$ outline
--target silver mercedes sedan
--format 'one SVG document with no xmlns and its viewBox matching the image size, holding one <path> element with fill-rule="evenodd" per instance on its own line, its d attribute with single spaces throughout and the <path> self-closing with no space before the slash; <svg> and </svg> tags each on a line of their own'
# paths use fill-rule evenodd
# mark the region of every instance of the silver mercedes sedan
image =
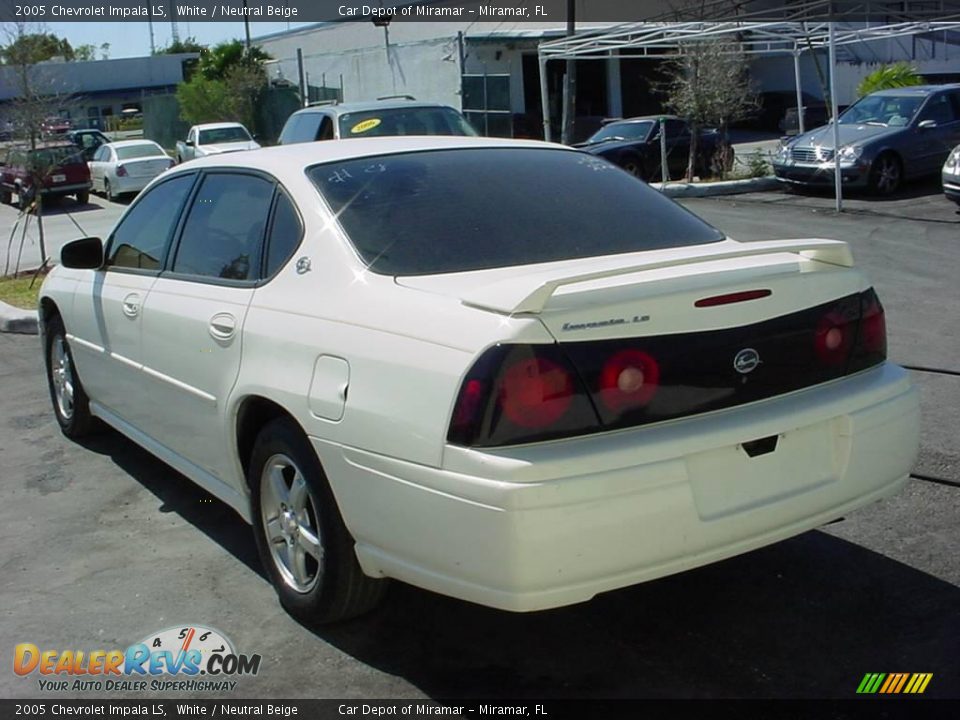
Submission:
<svg viewBox="0 0 960 720">
<path fill-rule="evenodd" d="M 880 91 L 863 97 L 839 116 L 840 166 L 843 187 L 866 188 L 878 195 L 891 195 L 907 180 L 939 172 L 951 149 L 960 143 L 960 84 L 926 85 Z M 834 129 L 832 123 L 797 137 L 781 146 L 773 162 L 775 176 L 785 184 L 808 186 L 833 186 L 835 163 Z"/>
</svg>

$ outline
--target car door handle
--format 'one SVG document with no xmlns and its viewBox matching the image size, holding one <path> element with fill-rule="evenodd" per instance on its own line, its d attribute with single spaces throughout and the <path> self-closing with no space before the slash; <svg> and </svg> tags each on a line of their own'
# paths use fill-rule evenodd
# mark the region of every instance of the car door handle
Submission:
<svg viewBox="0 0 960 720">
<path fill-rule="evenodd" d="M 209 326 L 209 331 L 212 337 L 219 340 L 228 340 L 234 337 L 236 330 L 236 321 L 235 317 L 228 313 L 218 313 L 211 318 Z"/>
<path fill-rule="evenodd" d="M 122 305 L 122 313 L 128 317 L 133 318 L 138 316 L 140 308 L 140 296 L 136 293 L 132 293 L 123 298 Z"/>
</svg>

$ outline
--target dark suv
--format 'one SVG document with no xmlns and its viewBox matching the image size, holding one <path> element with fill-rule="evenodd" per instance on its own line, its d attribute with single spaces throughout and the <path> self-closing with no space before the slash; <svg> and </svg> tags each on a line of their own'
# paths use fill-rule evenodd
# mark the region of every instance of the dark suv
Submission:
<svg viewBox="0 0 960 720">
<path fill-rule="evenodd" d="M 476 132 L 460 112 L 446 105 L 410 100 L 383 99 L 378 101 L 337 104 L 318 104 L 295 112 L 287 119 L 278 141 L 280 145 L 336 139 L 408 135 L 436 135 L 477 136 Z"/>
<path fill-rule="evenodd" d="M 40 144 L 34 149 L 14 146 L 7 149 L 6 158 L 0 158 L 0 202 L 10 204 L 14 192 L 18 197 L 19 206 L 25 209 L 34 198 L 39 184 L 41 194 L 47 197 L 60 197 L 73 194 L 80 205 L 88 202 L 91 183 L 89 170 L 80 150 L 72 142 L 50 142 Z"/>
</svg>

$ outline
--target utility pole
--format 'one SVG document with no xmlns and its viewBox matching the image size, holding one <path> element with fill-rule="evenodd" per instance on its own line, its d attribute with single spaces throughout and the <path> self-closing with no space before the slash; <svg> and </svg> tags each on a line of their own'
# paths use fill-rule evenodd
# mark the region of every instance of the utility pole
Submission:
<svg viewBox="0 0 960 720">
<path fill-rule="evenodd" d="M 562 99 L 563 103 L 561 134 L 561 143 L 566 144 L 572 144 L 574 137 L 575 114 L 576 104 L 576 58 L 567 58 L 566 63 L 566 70 L 564 78 Z M 567 20 L 566 34 L 569 38 L 575 34 L 575 0 L 567 0 Z"/>
<path fill-rule="evenodd" d="M 243 0 L 244 14 L 245 38 L 245 53 L 249 54 L 251 47 L 251 42 L 248 11 L 248 0 Z"/>
</svg>

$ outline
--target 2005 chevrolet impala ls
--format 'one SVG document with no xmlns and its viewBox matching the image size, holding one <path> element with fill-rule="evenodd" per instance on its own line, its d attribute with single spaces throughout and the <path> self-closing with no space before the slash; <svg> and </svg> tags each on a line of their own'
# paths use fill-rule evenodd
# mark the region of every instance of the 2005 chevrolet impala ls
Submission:
<svg viewBox="0 0 960 720">
<path fill-rule="evenodd" d="M 487 606 L 523 612 L 584 601 L 600 593 L 726 558 L 801 533 L 896 491 L 906 482 L 918 448 L 918 395 L 905 371 L 887 361 L 884 310 L 843 242 L 819 239 L 737 243 L 607 161 L 552 144 L 472 138 L 407 137 L 299 145 L 202 159 L 162 174 L 131 205 L 105 242 L 91 237 L 68 244 L 42 288 L 41 315 L 50 389 L 57 421 L 70 438 L 92 430 L 99 419 L 137 442 L 238 511 L 253 527 L 260 552 L 284 607 L 304 621 L 329 622 L 362 613 L 378 603 L 388 577 Z"/>
</svg>

